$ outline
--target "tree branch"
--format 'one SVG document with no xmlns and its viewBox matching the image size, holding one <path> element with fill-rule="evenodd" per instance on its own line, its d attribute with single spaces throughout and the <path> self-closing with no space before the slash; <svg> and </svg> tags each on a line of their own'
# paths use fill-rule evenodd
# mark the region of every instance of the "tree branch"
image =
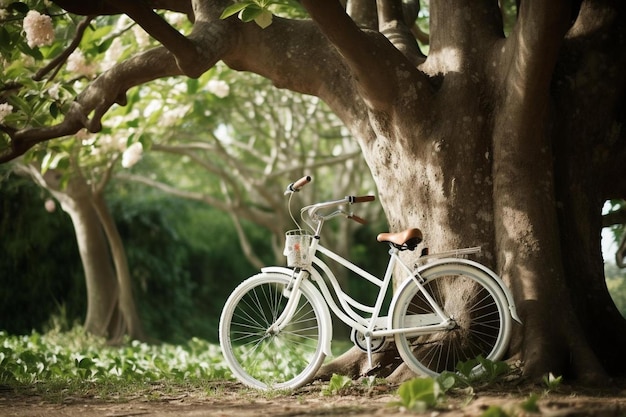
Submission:
<svg viewBox="0 0 626 417">
<path fill-rule="evenodd" d="M 83 37 L 85 31 L 89 26 L 95 16 L 91 15 L 86 17 L 78 24 L 76 33 L 69 46 L 60 54 L 37 72 L 32 78 L 36 81 L 42 80 L 45 75 L 52 70 L 54 70 L 54 74 L 48 78 L 52 79 L 55 77 L 62 65 L 75 50 L 79 45 Z"/>
<path fill-rule="evenodd" d="M 171 52 L 175 56 L 181 70 L 184 74 L 194 78 L 200 76 L 203 72 L 198 72 L 198 68 L 195 64 L 193 57 L 199 53 L 193 42 L 170 25 L 154 11 L 155 5 L 142 1 L 112 0 L 106 0 L 92 3 L 78 2 L 74 0 L 56 0 L 55 2 L 66 10 L 81 15 L 126 14 Z M 177 6 L 177 9 L 183 10 L 190 16 L 191 1 L 179 2 L 186 7 Z M 162 7 L 170 2 L 158 2 Z"/>
<path fill-rule="evenodd" d="M 338 1 L 334 0 L 303 0 L 302 3 L 306 8 L 323 33 L 338 50 L 353 73 L 360 92 L 366 103 L 372 110 L 389 112 L 400 96 L 400 85 L 399 74 L 403 75 L 402 85 L 410 84 L 415 85 L 426 84 L 429 80 L 415 66 L 382 35 L 377 32 L 365 32 L 359 29 L 346 13 Z M 381 88 L 381 80 L 385 81 L 385 88 Z"/>
<path fill-rule="evenodd" d="M 84 127 L 94 134 L 102 129 L 101 119 L 113 104 L 126 105 L 126 92 L 131 88 L 159 78 L 183 74 L 179 67 L 175 58 L 166 48 L 159 47 L 136 55 L 104 72 L 81 93 L 71 105 L 62 122 L 50 127 L 28 128 L 16 131 L 3 129 L 10 139 L 10 147 L 0 155 L 0 163 L 17 158 L 36 145 L 51 139 L 74 134 Z M 204 34 L 194 39 L 201 44 L 202 52 L 190 57 L 197 71 L 207 71 L 232 47 L 233 38 L 228 35 L 228 25 L 221 20 L 211 25 L 205 24 L 203 28 Z M 89 114 L 93 114 L 90 120 Z"/>
<path fill-rule="evenodd" d="M 379 31 L 411 62 L 416 66 L 424 62 L 425 56 L 421 51 L 409 27 L 406 23 L 404 15 L 403 4 L 401 0 L 377 0 Z"/>
</svg>

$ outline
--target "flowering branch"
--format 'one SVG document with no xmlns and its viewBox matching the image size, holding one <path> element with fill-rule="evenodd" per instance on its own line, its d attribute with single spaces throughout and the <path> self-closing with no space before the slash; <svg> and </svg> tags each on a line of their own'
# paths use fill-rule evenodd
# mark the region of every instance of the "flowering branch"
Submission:
<svg viewBox="0 0 626 417">
<path fill-rule="evenodd" d="M 77 27 L 77 32 L 69 46 L 60 54 L 47 65 L 40 69 L 32 78 L 36 81 L 40 81 L 49 72 L 54 69 L 54 73 L 50 76 L 50 80 L 54 78 L 60 69 L 62 64 L 67 61 L 68 57 L 74 52 L 79 45 L 81 41 L 85 31 L 89 26 L 91 22 L 96 16 L 88 16 L 81 21 Z"/>
</svg>

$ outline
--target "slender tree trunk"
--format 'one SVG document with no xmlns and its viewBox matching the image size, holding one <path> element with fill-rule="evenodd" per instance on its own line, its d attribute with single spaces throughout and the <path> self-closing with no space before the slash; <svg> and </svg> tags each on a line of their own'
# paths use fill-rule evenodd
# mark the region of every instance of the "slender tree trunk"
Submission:
<svg viewBox="0 0 626 417">
<path fill-rule="evenodd" d="M 123 244 L 121 237 L 102 195 L 99 191 L 92 195 L 92 203 L 105 233 L 108 242 L 111 249 L 112 257 L 116 273 L 119 297 L 118 304 L 122 319 L 119 328 L 113 333 L 108 336 L 115 342 L 121 341 L 122 337 L 127 335 L 133 339 L 145 339 L 140 319 L 135 306 L 133 295 L 131 277 Z"/>
<path fill-rule="evenodd" d="M 109 337 L 116 327 L 114 319 L 117 306 L 118 287 L 114 269 L 112 267 L 108 243 L 97 214 L 94 209 L 89 196 L 82 191 L 78 193 L 73 193 L 68 189 L 67 193 L 54 192 L 55 196 L 60 202 L 62 207 L 71 217 L 75 232 L 85 276 L 87 295 L 87 310 L 84 325 L 85 331 L 101 337 Z M 76 182 L 74 181 L 70 188 L 76 188 Z"/>
</svg>

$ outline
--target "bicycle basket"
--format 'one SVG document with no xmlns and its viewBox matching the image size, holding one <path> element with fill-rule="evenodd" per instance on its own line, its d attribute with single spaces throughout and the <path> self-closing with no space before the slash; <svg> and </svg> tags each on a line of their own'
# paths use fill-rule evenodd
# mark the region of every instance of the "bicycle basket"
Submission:
<svg viewBox="0 0 626 417">
<path fill-rule="evenodd" d="M 311 262 L 309 258 L 309 250 L 312 237 L 312 234 L 302 229 L 288 231 L 286 234 L 286 239 L 284 253 L 283 253 L 287 258 L 287 266 L 301 268 L 308 266 Z"/>
</svg>

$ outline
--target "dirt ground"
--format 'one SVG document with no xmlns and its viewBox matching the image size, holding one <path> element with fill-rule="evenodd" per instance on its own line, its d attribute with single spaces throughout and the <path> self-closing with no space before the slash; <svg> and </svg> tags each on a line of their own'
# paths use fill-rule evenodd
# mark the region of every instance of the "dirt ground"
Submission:
<svg viewBox="0 0 626 417">
<path fill-rule="evenodd" d="M 506 386 L 495 389 L 453 392 L 448 394 L 440 406 L 421 413 L 405 409 L 394 403 L 400 400 L 395 386 L 382 385 L 367 389 L 359 387 L 329 395 L 323 395 L 323 385 L 317 384 L 310 385 L 294 392 L 266 394 L 248 390 L 236 383 L 222 381 L 211 383 L 208 387 L 185 389 L 164 389 L 157 386 L 129 395 L 102 398 L 97 395 L 86 395 L 78 397 L 62 393 L 52 396 L 42 395 L 26 390 L 0 389 L 0 416 L 5 417 L 116 417 L 139 416 L 162 417 L 191 417 L 214 416 L 222 417 L 315 416 L 393 416 L 397 415 L 439 417 L 482 416 L 491 406 L 498 406 L 510 416 L 538 415 L 559 417 L 563 416 L 626 417 L 626 383 L 615 384 L 605 390 L 579 389 L 561 387 L 556 391 L 546 393 L 542 387 L 526 388 Z M 538 396 L 536 412 L 525 411 L 522 407 L 532 393 Z M 505 416 L 487 412 L 487 416 Z"/>
</svg>

